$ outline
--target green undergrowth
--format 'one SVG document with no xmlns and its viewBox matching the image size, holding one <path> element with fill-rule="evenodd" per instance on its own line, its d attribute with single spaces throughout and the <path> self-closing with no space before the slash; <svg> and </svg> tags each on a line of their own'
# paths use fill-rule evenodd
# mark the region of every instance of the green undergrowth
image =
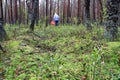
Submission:
<svg viewBox="0 0 120 80">
<path fill-rule="evenodd" d="M 4 73 L 4 80 L 119 80 L 120 78 L 120 43 L 119 41 L 113 42 L 108 42 L 103 39 L 104 30 L 103 27 L 99 26 L 99 28 L 94 27 L 92 31 L 90 30 L 86 30 L 84 26 L 83 25 L 77 26 L 73 25 L 71 26 L 65 25 L 67 26 L 60 26 L 56 27 L 50 26 L 46 28 L 42 28 L 36 27 L 35 31 L 34 32 L 30 32 L 27 27 L 23 25 L 19 26 L 15 25 L 13 27 L 7 28 L 10 26 L 8 25 L 5 26 L 9 39 L 3 43 L 2 43 L 5 48 L 6 48 L 7 52 L 3 57 L 2 61 L 4 62 L 0 63 L 0 67 L 2 67 L 5 72 Z"/>
</svg>

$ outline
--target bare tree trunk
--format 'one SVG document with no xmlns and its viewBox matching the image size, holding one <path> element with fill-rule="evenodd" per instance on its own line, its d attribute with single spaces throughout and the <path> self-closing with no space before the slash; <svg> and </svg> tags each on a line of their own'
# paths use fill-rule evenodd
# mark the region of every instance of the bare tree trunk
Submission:
<svg viewBox="0 0 120 80">
<path fill-rule="evenodd" d="M 61 1 L 58 0 L 58 12 L 57 10 L 58 14 L 59 16 L 59 2 Z"/>
<path fill-rule="evenodd" d="M 0 0 L 0 41 L 3 41 L 6 37 L 6 31 L 4 30 L 3 23 L 3 11 L 2 0 Z M 2 47 L 0 43 L 0 51 L 1 49 L 4 53 L 5 51 Z"/>
<path fill-rule="evenodd" d="M 92 26 L 91 28 L 90 19 L 90 0 L 85 0 L 85 12 L 86 22 L 85 20 L 87 29 L 91 30 Z"/>
<path fill-rule="evenodd" d="M 2 0 L 0 0 L 0 24 L 3 24 L 3 11 Z M 1 39 L 1 38 L 0 37 L 0 39 Z"/>
<path fill-rule="evenodd" d="M 17 0 L 14 0 L 15 8 L 14 6 L 14 10 L 15 18 L 14 16 L 15 20 L 15 24 L 17 22 L 18 18 L 18 12 L 17 7 L 18 9 L 17 4 Z"/>
<path fill-rule="evenodd" d="M 36 23 L 36 26 L 38 26 L 39 18 L 39 0 L 38 0 L 37 11 Z"/>
<path fill-rule="evenodd" d="M 119 17 L 120 15 L 120 2 L 119 4 Z M 118 25 L 120 26 L 120 16 L 119 19 Z"/>
<path fill-rule="evenodd" d="M 52 2 L 54 1 L 50 0 L 50 21 L 52 21 L 52 4 L 53 6 Z"/>
<path fill-rule="evenodd" d="M 103 18 L 103 7 L 102 0 L 98 0 L 100 5 L 100 24 L 102 24 Z"/>
<path fill-rule="evenodd" d="M 25 10 L 25 0 L 23 0 L 22 3 L 22 23 L 25 24 L 26 23 Z"/>
<path fill-rule="evenodd" d="M 67 11 L 67 23 L 68 23 L 72 22 L 70 20 L 71 16 L 70 5 L 70 0 L 68 0 L 68 4 Z"/>
<path fill-rule="evenodd" d="M 6 18 L 7 14 L 7 4 L 5 2 L 5 13 L 4 22 L 5 24 L 7 22 L 7 18 L 6 20 L 7 16 Z M 6 1 L 7 1 L 8 0 L 6 0 Z"/>
<path fill-rule="evenodd" d="M 90 0 L 85 0 L 85 14 L 87 15 L 85 15 L 87 20 L 90 20 Z"/>
<path fill-rule="evenodd" d="M 46 28 L 48 25 L 48 0 L 46 0 Z"/>
<path fill-rule="evenodd" d="M 22 17 L 21 12 L 21 0 L 19 0 L 19 24 L 21 24 L 21 15 Z"/>
<path fill-rule="evenodd" d="M 33 7 L 32 20 L 31 19 L 30 30 L 33 31 L 34 31 L 34 26 L 37 16 L 38 11 L 37 13 L 38 9 L 37 11 L 38 7 L 37 9 L 39 2 L 38 4 L 38 0 L 34 0 L 33 4 L 34 2 Z"/>
<path fill-rule="evenodd" d="M 78 20 L 77 24 L 79 25 L 81 22 L 81 12 L 80 14 L 81 8 L 81 0 L 78 0 L 78 13 L 77 14 Z"/>
<path fill-rule="evenodd" d="M 8 14 L 9 22 L 11 25 L 11 17 L 10 6 L 8 6 Z"/>
<path fill-rule="evenodd" d="M 13 0 L 10 0 L 10 7 L 11 19 L 11 24 L 13 24 L 13 15 L 12 8 L 12 4 Z"/>
<path fill-rule="evenodd" d="M 65 24 L 65 23 L 66 19 L 65 21 L 66 17 L 65 14 L 66 16 L 66 0 L 64 0 L 63 5 L 64 5 L 63 12 L 63 24 Z"/>
<path fill-rule="evenodd" d="M 93 0 L 93 23 L 96 19 L 95 14 L 96 16 L 95 11 L 95 7 L 96 3 L 95 5 L 95 0 Z"/>
<path fill-rule="evenodd" d="M 108 39 L 113 41 L 113 40 L 117 39 L 118 28 L 118 24 L 117 26 L 118 22 L 119 12 L 118 14 L 119 10 L 119 6 L 120 0 L 107 0 L 107 15 L 108 15 L 107 19 L 106 32 L 106 38 L 108 38 Z"/>
<path fill-rule="evenodd" d="M 32 13 L 32 7 L 31 9 L 32 5 L 31 7 L 31 1 L 30 0 L 26 0 L 27 10 L 27 24 L 29 24 L 29 18 L 31 21 Z"/>
</svg>

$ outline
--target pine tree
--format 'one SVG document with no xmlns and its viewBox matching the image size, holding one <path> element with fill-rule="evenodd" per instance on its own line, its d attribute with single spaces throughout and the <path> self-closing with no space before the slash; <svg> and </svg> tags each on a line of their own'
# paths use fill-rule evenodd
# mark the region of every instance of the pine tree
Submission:
<svg viewBox="0 0 120 80">
<path fill-rule="evenodd" d="M 3 41 L 6 37 L 6 31 L 4 30 L 3 23 L 3 9 L 2 0 L 0 0 L 0 41 Z M 5 52 L 1 45 L 0 43 L 0 51 L 1 49 L 4 53 Z"/>
<path fill-rule="evenodd" d="M 119 13 L 118 15 L 119 11 L 119 6 L 120 0 L 107 0 L 107 18 L 106 31 L 106 35 L 105 33 L 107 39 L 108 38 L 109 40 L 113 40 L 117 39 L 118 27 L 118 23 Z"/>
</svg>

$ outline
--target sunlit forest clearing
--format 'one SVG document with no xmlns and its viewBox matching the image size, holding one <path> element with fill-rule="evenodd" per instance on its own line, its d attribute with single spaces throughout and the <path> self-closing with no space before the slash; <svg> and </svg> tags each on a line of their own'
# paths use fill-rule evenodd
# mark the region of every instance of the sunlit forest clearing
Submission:
<svg viewBox="0 0 120 80">
<path fill-rule="evenodd" d="M 46 1 L 38 0 L 0 0 L 0 80 L 120 80 L 120 23 L 119 25 L 120 19 L 119 13 L 120 11 L 120 0 L 80 0 L 44 0 Z M 59 16 L 57 23 L 56 21 L 56 15 Z M 13 5 L 10 10 L 11 4 Z M 105 4 L 108 4 L 106 8 Z M 13 6 L 17 6 L 16 8 Z M 60 5 L 63 4 L 63 6 Z M 4 6 L 7 5 L 7 7 Z"/>
</svg>

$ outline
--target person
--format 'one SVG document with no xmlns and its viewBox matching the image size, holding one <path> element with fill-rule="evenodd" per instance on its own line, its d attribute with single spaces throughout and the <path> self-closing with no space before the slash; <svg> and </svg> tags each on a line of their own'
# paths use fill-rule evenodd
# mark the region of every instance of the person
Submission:
<svg viewBox="0 0 120 80">
<path fill-rule="evenodd" d="M 59 15 L 56 13 L 55 12 L 53 19 L 55 23 L 55 26 L 58 26 L 60 16 L 59 18 Z"/>
</svg>

